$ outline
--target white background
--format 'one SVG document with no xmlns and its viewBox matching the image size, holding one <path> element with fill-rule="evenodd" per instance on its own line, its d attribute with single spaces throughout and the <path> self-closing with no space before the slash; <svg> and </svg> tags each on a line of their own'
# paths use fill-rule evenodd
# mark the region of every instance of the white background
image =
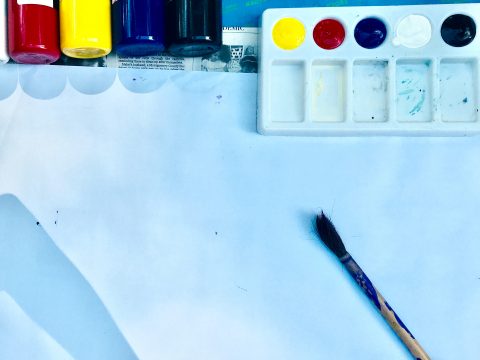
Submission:
<svg viewBox="0 0 480 360">
<path fill-rule="evenodd" d="M 479 359 L 480 353 L 478 338 L 480 291 L 479 233 L 480 181 L 480 138 L 322 138 L 262 137 L 255 132 L 256 100 L 256 76 L 239 74 L 175 73 L 142 70 L 123 72 L 116 81 L 113 70 L 57 67 L 19 67 L 0 70 L 4 84 L 19 76 L 19 85 L 13 93 L 0 102 L 0 193 L 14 193 L 18 198 L 0 197 L 0 289 L 0 359 L 84 359 L 133 358 L 132 351 L 141 359 L 276 359 L 406 359 L 410 356 L 335 258 L 318 241 L 312 226 L 315 213 L 323 209 L 330 215 L 354 257 L 433 359 Z"/>
</svg>

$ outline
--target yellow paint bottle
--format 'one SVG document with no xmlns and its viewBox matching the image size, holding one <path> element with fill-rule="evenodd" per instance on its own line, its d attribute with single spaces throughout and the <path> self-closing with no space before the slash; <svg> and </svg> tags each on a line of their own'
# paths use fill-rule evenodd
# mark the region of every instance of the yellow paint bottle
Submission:
<svg viewBox="0 0 480 360">
<path fill-rule="evenodd" d="M 111 0 L 60 0 L 60 43 L 62 52 L 66 55 L 71 57 L 88 59 L 101 57 L 110 53 L 112 47 L 111 32 L 111 17 L 110 13 L 111 5 Z"/>
</svg>

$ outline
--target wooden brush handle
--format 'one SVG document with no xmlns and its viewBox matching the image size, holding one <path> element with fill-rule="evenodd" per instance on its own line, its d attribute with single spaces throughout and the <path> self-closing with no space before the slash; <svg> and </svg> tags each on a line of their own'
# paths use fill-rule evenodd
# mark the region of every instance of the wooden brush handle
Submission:
<svg viewBox="0 0 480 360">
<path fill-rule="evenodd" d="M 351 256 L 347 254 L 340 259 L 350 274 L 379 311 L 408 349 L 414 358 L 418 360 L 430 360 L 430 358 L 420 345 L 412 334 L 383 297 L 377 290 L 363 271 Z"/>
</svg>

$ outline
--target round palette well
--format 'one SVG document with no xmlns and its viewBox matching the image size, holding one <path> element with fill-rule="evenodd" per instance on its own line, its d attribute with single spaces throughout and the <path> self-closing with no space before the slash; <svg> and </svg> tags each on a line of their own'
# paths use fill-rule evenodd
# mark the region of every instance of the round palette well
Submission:
<svg viewBox="0 0 480 360">
<path fill-rule="evenodd" d="M 337 20 L 333 19 L 325 19 L 318 22 L 313 31 L 313 37 L 316 44 L 323 49 L 332 50 L 340 46 L 344 42 L 345 38 L 345 29 L 341 22 Z"/>
<path fill-rule="evenodd" d="M 373 17 L 369 17 L 362 20 L 356 25 L 354 32 L 354 37 L 358 44 L 364 48 L 368 49 L 372 49 L 376 48 L 382 44 L 385 40 L 387 35 L 387 29 L 385 23 L 381 20 L 377 18 Z"/>
<path fill-rule="evenodd" d="M 441 29 L 441 35 L 443 40 L 449 45 L 455 47 L 462 47 L 467 45 L 472 42 L 476 35 L 476 25 L 474 20 L 469 16 L 461 14 L 456 14 L 448 17 L 443 23 Z"/>
<path fill-rule="evenodd" d="M 273 28 L 272 33 L 272 37 L 275 44 L 280 48 L 286 50 L 292 50 L 297 48 L 305 41 L 306 30 L 302 22 L 294 18 L 283 18 L 276 23 Z"/>
<path fill-rule="evenodd" d="M 393 41 L 393 45 L 398 46 L 402 46 L 413 49 L 422 47 L 430 42 L 432 35 L 432 27 L 428 18 L 422 15 L 412 14 L 414 15 L 407 15 L 397 24 Z"/>
</svg>

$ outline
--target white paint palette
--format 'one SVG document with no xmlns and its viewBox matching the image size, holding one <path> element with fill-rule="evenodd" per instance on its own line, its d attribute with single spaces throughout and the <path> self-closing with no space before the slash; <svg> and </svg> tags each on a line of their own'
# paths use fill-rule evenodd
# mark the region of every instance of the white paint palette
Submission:
<svg viewBox="0 0 480 360">
<path fill-rule="evenodd" d="M 432 5 L 269 9 L 263 13 L 262 24 L 259 79 L 258 132 L 268 135 L 465 135 L 480 133 L 478 66 L 480 55 L 480 34 L 476 34 L 476 24 L 480 24 L 480 4 Z"/>
</svg>

